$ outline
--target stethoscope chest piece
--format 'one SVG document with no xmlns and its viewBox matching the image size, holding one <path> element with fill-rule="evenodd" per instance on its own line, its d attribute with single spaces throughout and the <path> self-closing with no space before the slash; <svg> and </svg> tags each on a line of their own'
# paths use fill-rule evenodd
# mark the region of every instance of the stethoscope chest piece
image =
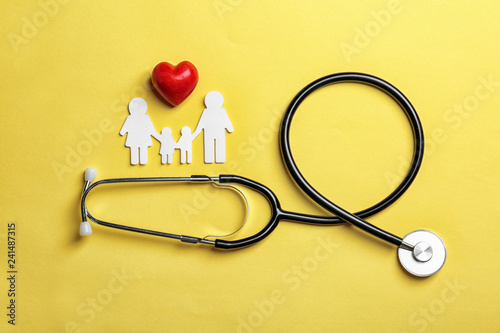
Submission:
<svg viewBox="0 0 500 333">
<path fill-rule="evenodd" d="M 441 238 L 431 231 L 425 230 L 416 230 L 406 235 L 403 239 L 404 243 L 413 245 L 413 250 L 409 250 L 401 246 L 398 250 L 398 257 L 401 264 L 407 271 L 413 275 L 420 277 L 427 277 L 432 275 L 439 271 L 444 264 L 446 259 L 446 248 Z"/>
</svg>

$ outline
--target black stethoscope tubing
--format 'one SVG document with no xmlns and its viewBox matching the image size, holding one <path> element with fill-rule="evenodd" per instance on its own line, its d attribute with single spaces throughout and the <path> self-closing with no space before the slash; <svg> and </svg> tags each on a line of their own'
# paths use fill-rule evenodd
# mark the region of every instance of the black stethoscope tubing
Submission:
<svg viewBox="0 0 500 333">
<path fill-rule="evenodd" d="M 345 221 L 379 238 L 398 246 L 402 244 L 402 238 L 379 228 L 362 219 L 382 211 L 396 201 L 410 186 L 417 174 L 423 159 L 424 145 L 423 129 L 420 120 L 414 107 L 401 91 L 389 83 L 377 77 L 362 73 L 348 72 L 333 74 L 317 79 L 305 87 L 294 97 L 285 114 L 282 122 L 280 136 L 280 143 L 283 160 L 290 174 L 298 186 L 312 199 L 322 207 L 338 217 L 331 218 L 331 223 L 337 223 L 341 221 Z M 409 171 L 398 187 L 384 199 L 369 208 L 353 214 L 340 207 L 319 193 L 305 178 L 300 171 L 293 157 L 290 145 L 290 131 L 293 118 L 299 106 L 309 94 L 324 86 L 344 82 L 349 82 L 366 84 L 379 89 L 394 99 L 404 111 L 411 125 L 414 140 L 413 155 Z"/>
</svg>

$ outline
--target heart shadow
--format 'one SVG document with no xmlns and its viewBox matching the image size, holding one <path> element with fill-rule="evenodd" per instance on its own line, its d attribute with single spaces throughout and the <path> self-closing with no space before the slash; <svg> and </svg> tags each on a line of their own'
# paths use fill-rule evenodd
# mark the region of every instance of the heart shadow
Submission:
<svg viewBox="0 0 500 333">
<path fill-rule="evenodd" d="M 162 103 L 163 104 L 169 109 L 172 109 L 176 106 L 174 106 L 167 101 L 157 90 L 154 86 L 150 78 L 149 83 L 149 85 L 151 90 Z"/>
</svg>

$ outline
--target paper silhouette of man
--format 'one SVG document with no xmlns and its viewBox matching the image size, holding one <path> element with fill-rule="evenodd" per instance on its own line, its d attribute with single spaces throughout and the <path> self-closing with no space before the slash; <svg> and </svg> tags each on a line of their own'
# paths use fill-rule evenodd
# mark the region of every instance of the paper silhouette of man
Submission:
<svg viewBox="0 0 500 333">
<path fill-rule="evenodd" d="M 205 96 L 204 102 L 206 107 L 201 116 L 195 132 L 193 134 L 193 138 L 197 137 L 203 129 L 204 133 L 204 159 L 205 163 L 214 163 L 214 156 L 216 163 L 225 163 L 225 134 L 226 128 L 229 133 L 233 133 L 233 127 L 229 118 L 225 110 L 222 106 L 224 102 L 223 96 L 220 92 L 212 91 Z"/>
<path fill-rule="evenodd" d="M 127 133 L 127 138 L 124 146 L 130 147 L 131 159 L 131 164 L 134 165 L 139 164 L 148 164 L 148 147 L 152 146 L 153 143 L 151 137 L 152 136 L 159 140 L 159 135 L 156 131 L 150 117 L 146 114 L 147 108 L 147 102 L 143 99 L 138 97 L 133 99 L 129 102 L 128 108 L 130 115 L 126 118 L 125 122 L 120 131 L 120 135 L 123 135 Z"/>
</svg>

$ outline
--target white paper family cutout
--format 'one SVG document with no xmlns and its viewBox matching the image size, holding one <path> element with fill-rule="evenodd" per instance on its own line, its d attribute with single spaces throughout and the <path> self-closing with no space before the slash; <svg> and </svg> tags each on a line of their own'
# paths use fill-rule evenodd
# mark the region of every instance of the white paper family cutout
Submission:
<svg viewBox="0 0 500 333">
<path fill-rule="evenodd" d="M 173 162 L 173 156 L 177 148 L 181 153 L 181 163 L 192 163 L 192 142 L 203 130 L 204 134 L 204 159 L 205 163 L 225 163 L 225 134 L 226 130 L 231 134 L 234 130 L 232 124 L 223 106 L 224 99 L 221 93 L 216 91 L 211 91 L 205 97 L 204 101 L 206 107 L 201 116 L 195 131 L 192 133 L 190 127 L 184 126 L 181 130 L 181 138 L 176 142 L 172 135 L 172 129 L 168 127 L 164 127 L 159 135 L 156 130 L 150 118 L 146 113 L 147 109 L 147 104 L 145 100 L 138 97 L 133 99 L 129 102 L 128 109 L 130 114 L 126 119 L 120 131 L 120 135 L 127 135 L 125 146 L 130 148 L 131 165 L 148 164 L 148 147 L 153 145 L 151 137 L 157 139 L 161 144 L 159 153 L 161 157 L 162 164 Z"/>
</svg>

